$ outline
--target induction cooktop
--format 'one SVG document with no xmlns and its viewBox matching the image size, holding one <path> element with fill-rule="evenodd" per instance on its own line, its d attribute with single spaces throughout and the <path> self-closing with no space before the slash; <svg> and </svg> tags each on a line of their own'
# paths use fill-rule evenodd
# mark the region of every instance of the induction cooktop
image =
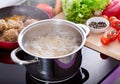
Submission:
<svg viewBox="0 0 120 84">
<path fill-rule="evenodd" d="M 86 84 L 98 84 L 99 80 L 100 81 L 109 73 L 117 66 L 118 66 L 120 62 L 117 60 L 111 58 L 105 59 L 101 59 L 100 55 L 99 53 L 92 50 L 88 48 L 84 47 L 82 50 L 82 63 L 80 68 L 81 70 L 81 67 L 86 74 L 86 70 L 88 73 L 87 77 L 88 79 L 83 83 Z M 31 84 L 40 84 L 38 83 L 42 84 L 46 84 L 43 82 L 39 82 L 37 79 L 37 81 L 33 79 L 30 75 L 30 73 L 26 72 L 26 70 L 25 66 L 17 65 L 19 64 L 14 64 L 10 58 L 10 54 L 11 50 L 4 50 L 0 49 L 0 84 L 25 84 L 29 83 L 30 84 L 30 82 L 35 82 Z M 74 84 L 73 82 L 78 81 L 79 84 L 81 81 L 81 75 L 83 79 L 85 75 L 85 74 L 79 72 L 70 80 Z M 65 83 L 68 84 L 70 83 Z M 67 82 L 69 82 L 68 80 Z M 116 82 L 118 82 L 117 80 Z"/>
</svg>

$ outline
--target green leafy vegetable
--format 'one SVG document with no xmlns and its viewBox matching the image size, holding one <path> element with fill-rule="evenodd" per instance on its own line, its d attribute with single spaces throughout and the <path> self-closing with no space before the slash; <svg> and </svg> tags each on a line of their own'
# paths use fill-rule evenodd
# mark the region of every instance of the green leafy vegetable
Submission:
<svg viewBox="0 0 120 84">
<path fill-rule="evenodd" d="M 86 20 L 92 16 L 93 16 L 93 12 L 100 10 L 104 10 L 108 4 L 109 4 L 110 0 L 62 0 L 62 5 L 63 11 L 65 15 L 65 18 L 68 20 L 72 21 L 76 23 L 85 23 Z"/>
</svg>

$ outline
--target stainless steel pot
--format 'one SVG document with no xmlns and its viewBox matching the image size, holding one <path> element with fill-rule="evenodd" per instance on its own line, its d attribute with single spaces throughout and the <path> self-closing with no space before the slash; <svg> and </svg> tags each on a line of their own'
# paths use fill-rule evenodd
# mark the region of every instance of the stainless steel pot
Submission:
<svg viewBox="0 0 120 84">
<path fill-rule="evenodd" d="M 64 81 L 74 76 L 78 71 L 80 67 L 82 58 L 81 53 L 81 49 L 84 45 L 86 41 L 86 38 L 90 31 L 88 27 L 82 24 L 76 24 L 72 22 L 66 20 L 56 19 L 49 19 L 45 20 L 39 21 L 30 25 L 23 29 L 19 35 L 18 40 L 18 41 L 20 48 L 18 48 L 12 51 L 11 53 L 11 57 L 14 62 L 21 65 L 25 65 L 27 71 L 34 77 L 39 79 L 43 81 L 55 82 Z M 59 56 L 55 56 L 51 57 L 47 56 L 40 57 L 36 55 L 35 54 L 30 52 L 26 49 L 24 45 L 29 38 L 32 37 L 37 36 L 39 32 L 50 31 L 57 31 L 59 30 L 69 32 L 74 35 L 77 36 L 78 39 L 81 39 L 80 45 L 79 46 L 75 51 L 65 55 Z M 22 51 L 23 51 L 27 54 L 26 57 L 28 60 L 22 60 L 17 57 L 17 54 Z M 33 57 L 35 57 L 31 59 L 33 60 L 29 60 L 32 56 Z"/>
</svg>

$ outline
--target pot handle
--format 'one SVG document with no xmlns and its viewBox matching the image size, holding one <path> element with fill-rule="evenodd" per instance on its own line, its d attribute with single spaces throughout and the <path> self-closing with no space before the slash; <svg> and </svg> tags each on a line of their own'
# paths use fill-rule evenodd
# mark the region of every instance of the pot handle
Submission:
<svg viewBox="0 0 120 84">
<path fill-rule="evenodd" d="M 84 77 L 82 79 L 82 83 L 83 83 L 89 79 L 89 72 L 85 69 L 81 67 L 81 71 L 83 75 L 84 73 Z"/>
<path fill-rule="evenodd" d="M 14 49 L 11 53 L 11 58 L 13 61 L 14 62 L 20 65 L 27 65 L 33 63 L 38 62 L 38 58 L 36 58 L 32 60 L 26 61 L 24 59 L 24 61 L 20 59 L 16 56 L 16 53 L 22 50 L 21 48 L 18 48 Z"/>
<path fill-rule="evenodd" d="M 81 28 L 82 28 L 82 29 L 85 33 L 87 38 L 88 34 L 89 36 L 90 30 L 86 25 L 82 24 L 75 24 L 78 26 Z"/>
</svg>

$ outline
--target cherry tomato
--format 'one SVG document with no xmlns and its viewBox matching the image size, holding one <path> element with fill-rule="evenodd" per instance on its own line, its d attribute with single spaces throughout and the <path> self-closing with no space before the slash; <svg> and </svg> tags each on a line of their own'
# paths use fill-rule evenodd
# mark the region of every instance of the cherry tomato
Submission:
<svg viewBox="0 0 120 84">
<path fill-rule="evenodd" d="M 104 15 L 102 15 L 102 17 L 108 20 L 109 20 L 108 16 Z"/>
<path fill-rule="evenodd" d="M 107 33 L 107 38 L 109 38 L 111 42 L 116 40 L 118 35 L 119 34 L 115 31 L 111 31 Z"/>
<path fill-rule="evenodd" d="M 118 35 L 118 41 L 120 44 L 120 32 Z"/>
<path fill-rule="evenodd" d="M 111 41 L 110 40 L 110 39 L 105 36 L 102 36 L 100 40 L 103 45 L 109 45 Z"/>
<path fill-rule="evenodd" d="M 111 27 L 112 27 L 118 31 L 120 30 L 120 20 L 116 19 L 116 20 L 111 21 Z"/>
<path fill-rule="evenodd" d="M 114 16 L 111 16 L 109 19 L 110 23 L 114 20 L 118 19 Z"/>
</svg>

